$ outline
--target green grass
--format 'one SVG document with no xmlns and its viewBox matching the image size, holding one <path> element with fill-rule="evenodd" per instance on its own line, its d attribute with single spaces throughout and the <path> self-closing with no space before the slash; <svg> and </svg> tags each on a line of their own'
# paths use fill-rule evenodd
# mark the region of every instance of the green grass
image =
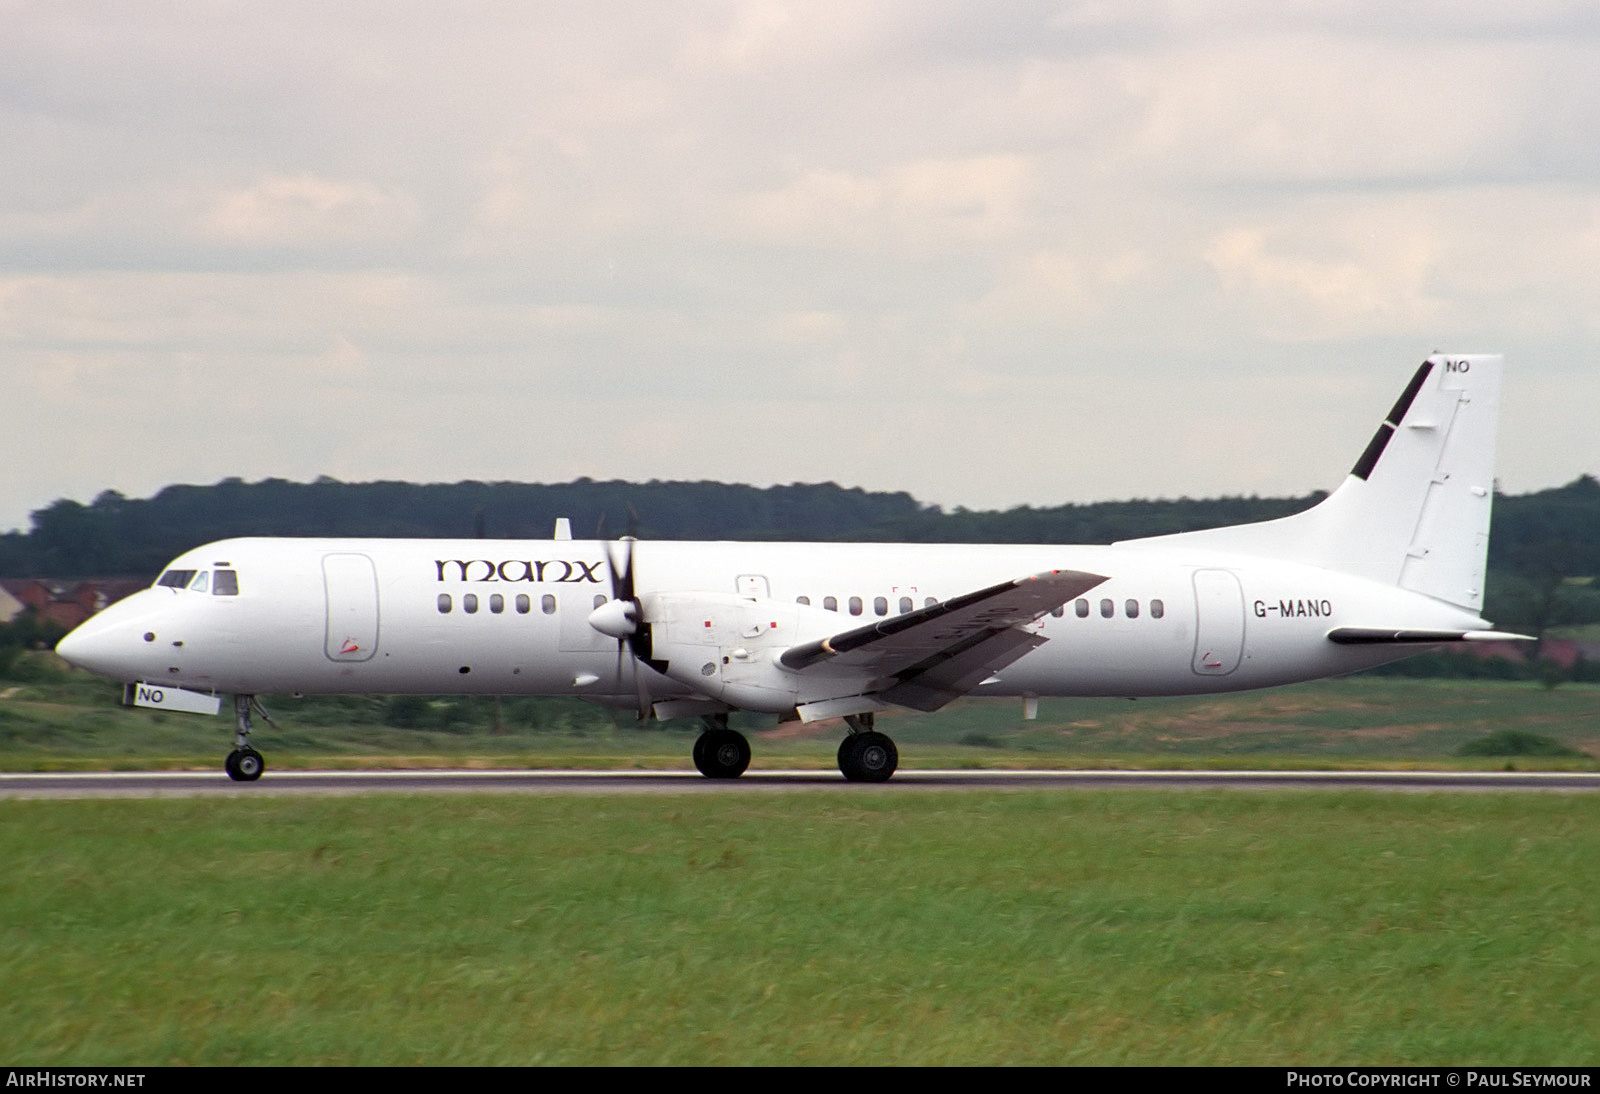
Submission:
<svg viewBox="0 0 1600 1094">
<path fill-rule="evenodd" d="M 898 709 L 877 718 L 900 746 L 905 768 L 1108 768 L 1497 768 L 1507 760 L 1460 755 L 1485 737 L 1509 733 L 1547 737 L 1574 755 L 1514 758 L 1517 768 L 1600 769 L 1600 685 L 1566 685 L 1550 690 L 1533 681 L 1426 680 L 1398 677 L 1355 677 L 1238 694 L 1147 699 L 1045 699 L 1035 721 L 1025 721 L 1018 701 L 959 701 L 929 715 Z M 544 768 L 687 768 L 699 722 L 690 720 L 637 724 L 629 713 L 612 713 L 572 699 L 503 699 L 500 733 L 493 733 L 493 702 L 482 697 L 442 697 L 406 708 L 405 719 L 427 728 L 396 728 L 394 699 L 378 696 L 268 697 L 277 726 L 259 724 L 254 740 L 272 769 L 378 766 L 540 766 Z M 30 654 L 13 681 L 0 681 L 0 769 L 7 771 L 85 771 L 89 769 L 215 768 L 232 741 L 232 719 L 119 707 L 116 686 L 63 668 L 50 654 Z M 735 715 L 734 724 L 752 736 L 756 768 L 832 768 L 841 730 L 836 721 L 806 728 L 752 715 Z"/>
<path fill-rule="evenodd" d="M 1574 757 L 1582 754 L 1549 737 L 1520 730 L 1501 730 L 1468 742 L 1458 750 L 1458 754 L 1497 757 L 1526 757 L 1530 756 L 1551 757 Z"/>
<path fill-rule="evenodd" d="M 963 700 L 931 715 L 898 710 L 879 717 L 879 726 L 897 739 L 904 767 L 1485 768 L 1505 766 L 1504 758 L 1458 756 L 1465 746 L 1496 733 L 1513 732 L 1549 737 L 1575 756 L 1516 756 L 1519 768 L 1590 770 L 1600 767 L 1600 686 L 1570 684 L 1551 690 L 1529 681 L 1479 681 L 1357 677 L 1233 695 L 1137 700 L 1043 700 L 1037 721 L 1024 721 L 1018 701 Z M 438 699 L 429 705 L 433 728 L 403 729 L 384 724 L 390 701 L 380 697 L 267 698 L 278 727 L 260 724 L 254 739 L 273 769 L 371 766 L 626 767 L 687 769 L 697 721 L 636 725 L 629 713 L 611 714 L 574 700 L 506 699 L 502 705 L 503 733 L 491 732 L 492 703 L 485 699 Z M 34 681 L 0 685 L 0 770 L 53 770 L 184 768 L 215 769 L 231 744 L 231 720 L 118 707 L 117 688 L 80 674 L 33 666 Z M 836 722 L 805 728 L 752 716 L 735 722 L 752 735 L 755 769 L 785 767 L 832 768 L 841 730 Z"/>
<path fill-rule="evenodd" d="M 967 701 L 933 715 L 889 714 L 878 723 L 900 743 L 904 765 L 976 767 L 1065 766 L 1251 767 L 1472 766 L 1454 756 L 1468 741 L 1509 729 L 1549 736 L 1581 754 L 1574 761 L 1544 760 L 1551 766 L 1594 768 L 1600 744 L 1600 690 L 1573 687 L 1547 692 L 1521 684 L 1446 684 L 1424 681 L 1340 681 L 1234 696 L 1138 701 L 1093 700 L 1044 702 L 1038 722 L 1025 722 L 1011 703 Z M 272 704 L 279 726 L 259 725 L 255 739 L 274 767 L 411 766 L 685 767 L 696 723 L 645 726 L 580 707 L 566 722 L 494 735 L 481 723 L 450 732 L 394 729 L 380 724 L 304 717 L 291 700 Z M 24 696 L 0 703 L 0 767 L 13 770 L 178 767 L 212 768 L 232 737 L 227 719 L 36 701 Z M 831 766 L 839 732 L 836 726 L 771 728 L 770 720 L 745 726 L 754 739 L 757 767 Z"/>
<path fill-rule="evenodd" d="M 789 795 L 481 796 L 0 802 L 0 1057 L 15 1065 L 680 1063 L 1593 1064 L 1600 1055 L 1600 913 L 1592 882 L 1600 851 L 1600 798 L 1590 795 L 1153 792 L 961 793 L 889 787 Z"/>
</svg>

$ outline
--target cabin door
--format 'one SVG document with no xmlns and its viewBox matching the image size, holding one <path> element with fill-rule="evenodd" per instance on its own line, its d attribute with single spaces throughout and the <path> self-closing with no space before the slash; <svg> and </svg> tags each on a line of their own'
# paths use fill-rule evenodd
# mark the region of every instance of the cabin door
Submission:
<svg viewBox="0 0 1600 1094">
<path fill-rule="evenodd" d="M 325 653 L 329 660 L 340 662 L 365 662 L 376 656 L 379 633 L 379 606 L 377 577 L 372 559 L 362 553 L 327 554 L 323 560 L 326 603 Z"/>
<path fill-rule="evenodd" d="M 1244 642 L 1245 615 L 1242 588 L 1236 575 L 1230 571 L 1217 569 L 1195 570 L 1193 577 L 1197 611 L 1196 638 L 1192 668 L 1196 674 L 1204 676 L 1225 676 L 1236 670 L 1241 660 Z"/>
</svg>

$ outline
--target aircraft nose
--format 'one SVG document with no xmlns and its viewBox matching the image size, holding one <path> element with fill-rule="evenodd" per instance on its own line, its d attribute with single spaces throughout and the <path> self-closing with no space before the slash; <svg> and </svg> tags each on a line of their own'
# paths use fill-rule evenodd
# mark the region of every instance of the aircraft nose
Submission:
<svg viewBox="0 0 1600 1094">
<path fill-rule="evenodd" d="M 140 674 L 136 662 L 144 643 L 116 604 L 87 620 L 64 637 L 56 646 L 56 653 L 70 664 L 97 674 L 126 682 L 134 679 Z"/>
<path fill-rule="evenodd" d="M 100 621 L 92 618 L 80 625 L 59 641 L 56 647 L 56 653 L 69 664 L 100 675 L 114 675 L 112 669 L 116 660 L 115 654 L 118 645 L 108 628 L 95 625 Z"/>
</svg>

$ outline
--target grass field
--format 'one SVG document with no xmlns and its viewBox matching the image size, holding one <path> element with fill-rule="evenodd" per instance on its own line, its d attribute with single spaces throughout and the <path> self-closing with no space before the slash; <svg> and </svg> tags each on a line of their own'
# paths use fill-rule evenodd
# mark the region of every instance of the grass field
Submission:
<svg viewBox="0 0 1600 1094">
<path fill-rule="evenodd" d="M 1599 797 L 1593 795 L 1201 792 L 930 792 L 893 784 L 790 795 L 708 794 L 56 801 L 0 801 L 0 1061 L 30 1066 L 274 1063 L 889 1063 L 1590 1064 L 1600 1059 Z M 1600 765 L 1600 688 L 1356 677 L 1221 698 L 1044 702 L 1036 722 L 1009 703 L 959 703 L 937 714 L 882 717 L 908 767 L 1369 767 L 1593 769 Z M 496 732 L 486 701 L 435 700 L 409 713 L 427 728 L 397 729 L 383 699 L 271 700 L 279 725 L 256 734 L 271 767 L 490 766 L 687 768 L 693 723 L 641 729 L 576 703 L 507 701 Z M 39 662 L 28 679 L 0 686 L 0 767 L 11 770 L 217 767 L 231 737 L 227 720 L 118 708 L 108 686 Z M 757 767 L 832 767 L 838 732 L 750 722 Z M 1458 758 L 1460 745 L 1508 728 L 1555 738 L 1579 757 Z"/>
<path fill-rule="evenodd" d="M 880 716 L 878 726 L 896 738 L 904 767 L 1400 767 L 1593 769 L 1600 766 L 1600 686 L 1568 684 L 1550 691 L 1528 681 L 1415 680 L 1390 677 L 1358 677 L 1234 695 L 1140 700 L 1044 700 L 1035 721 L 1024 721 L 1018 702 L 963 700 L 935 714 L 893 713 Z M 499 733 L 492 731 L 490 700 L 433 699 L 426 728 L 397 728 L 384 722 L 389 699 L 353 697 L 266 700 L 279 726 L 259 725 L 254 739 L 272 769 L 367 766 L 635 767 L 687 769 L 698 722 L 652 723 L 639 729 L 628 714 L 615 716 L 577 701 L 506 699 Z M 0 770 L 215 768 L 231 744 L 231 720 L 118 707 L 115 687 L 84 675 L 45 668 L 36 681 L 0 686 Z M 740 726 L 753 737 L 754 767 L 832 767 L 840 731 L 836 722 L 808 728 L 751 717 Z M 1460 758 L 1455 753 L 1465 743 L 1508 728 L 1545 736 L 1585 755 L 1571 758 Z"/>
<path fill-rule="evenodd" d="M 1593 873 L 1600 856 L 1600 796 L 1570 795 L 1157 792 L 953 793 L 890 786 L 791 795 L 485 796 L 0 802 L 0 1059 L 15 1065 L 693 1063 L 1595 1064 L 1600 1054 L 1600 918 Z"/>
</svg>

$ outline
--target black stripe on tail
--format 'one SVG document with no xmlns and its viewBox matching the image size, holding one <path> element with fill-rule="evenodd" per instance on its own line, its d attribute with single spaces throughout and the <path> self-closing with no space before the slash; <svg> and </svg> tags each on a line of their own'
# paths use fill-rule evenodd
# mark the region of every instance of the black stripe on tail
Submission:
<svg viewBox="0 0 1600 1094">
<path fill-rule="evenodd" d="M 1401 422 L 1431 372 L 1432 361 L 1424 361 L 1412 378 L 1385 420 L 1380 425 L 1366 448 L 1351 471 L 1351 475 L 1364 481 L 1368 479 L 1397 427 Z"/>
</svg>

